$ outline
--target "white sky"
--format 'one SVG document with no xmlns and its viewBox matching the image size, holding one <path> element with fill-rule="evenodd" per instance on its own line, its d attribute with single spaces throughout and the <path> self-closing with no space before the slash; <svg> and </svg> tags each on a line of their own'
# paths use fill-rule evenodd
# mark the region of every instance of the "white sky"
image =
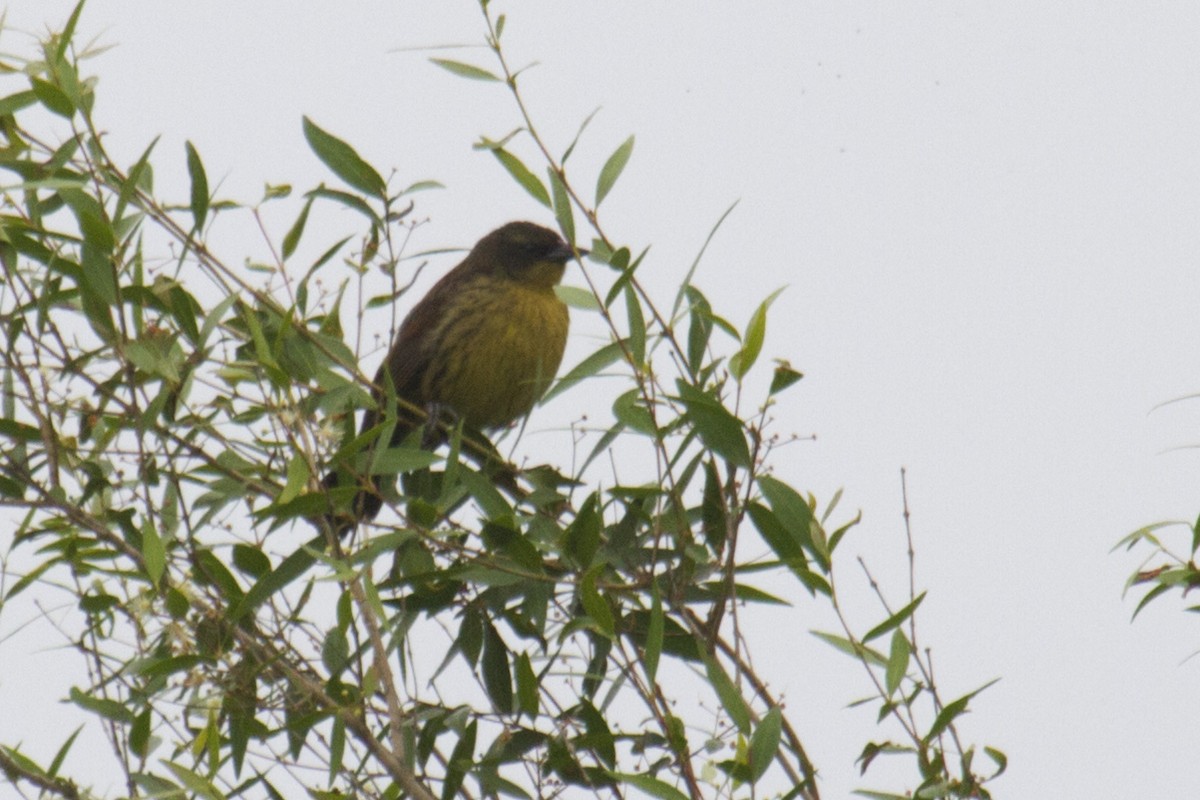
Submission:
<svg viewBox="0 0 1200 800">
<path fill-rule="evenodd" d="M 948 698 L 999 676 L 961 728 L 969 740 L 1002 748 L 1012 760 L 996 796 L 1185 798 L 1195 793 L 1200 661 L 1181 662 L 1196 648 L 1196 625 L 1168 599 L 1129 625 L 1133 602 L 1119 595 L 1136 558 L 1107 552 L 1128 531 L 1160 519 L 1196 517 L 1197 456 L 1165 449 L 1199 442 L 1200 400 L 1148 413 L 1157 403 L 1200 390 L 1200 156 L 1200 4 L 1091 2 L 724 3 L 496 2 L 510 17 L 505 38 L 513 62 L 540 61 L 523 82 L 533 115 L 560 151 L 589 111 L 604 106 L 572 160 L 582 186 L 627 134 L 638 135 L 633 160 L 602 210 L 608 232 L 636 249 L 654 245 L 641 273 L 667 305 L 710 226 L 735 199 L 741 202 L 716 238 L 696 280 L 720 312 L 741 326 L 769 291 L 788 285 L 772 309 L 764 357 L 785 357 L 808 376 L 777 407 L 780 429 L 818 437 L 777 453 L 779 474 L 824 501 L 844 486 L 843 513 L 862 508 L 865 520 L 848 542 L 839 580 L 853 595 L 867 596 L 850 555 L 860 551 L 902 605 L 904 571 L 898 471 L 907 466 L 921 586 L 931 589 L 919 622 Z M 482 41 L 482 20 L 472 0 L 389 2 L 91 0 L 80 29 L 119 46 L 90 66 L 101 77 L 98 117 L 129 164 L 158 133 L 158 184 L 185 198 L 183 140 L 193 140 L 222 196 L 254 201 L 267 181 L 307 188 L 328 177 L 301 137 L 301 114 L 350 141 L 374 164 L 398 170 L 397 185 L 433 177 L 448 189 L 419 196 L 418 214 L 432 218 L 417 247 L 464 246 L 507 219 L 553 220 L 471 144 L 481 133 L 498 138 L 519 124 L 499 87 L 460 80 L 397 48 Z M 773 636 L 774 677 L 833 798 L 857 787 L 902 788 L 855 775 L 856 748 L 873 735 L 873 712 L 841 708 L 869 690 L 856 666 L 805 633 L 832 625 L 815 605 L 802 604 L 771 624 L 794 628 L 795 639 Z M 29 53 L 28 32 L 65 21 L 71 1 L 23 0 L 10 4 L 2 51 Z M 568 365 L 589 351 L 599 326 L 576 312 Z M 27 683 L 8 668 L 0 682 L 0 720 Z M 543 412 L 546 420 L 571 420 L 585 399 L 568 394 Z M 298 199 L 266 214 L 280 238 L 299 207 Z M 486 52 L 465 50 L 440 55 L 486 64 Z M 865 600 L 857 608 L 864 631 L 879 618 Z M 47 760 L 61 736 L 30 752 Z"/>
</svg>

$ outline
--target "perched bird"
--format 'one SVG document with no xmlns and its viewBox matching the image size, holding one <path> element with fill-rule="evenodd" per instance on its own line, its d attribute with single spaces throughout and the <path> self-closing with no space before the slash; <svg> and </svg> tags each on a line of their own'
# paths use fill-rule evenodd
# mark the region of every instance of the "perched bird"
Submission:
<svg viewBox="0 0 1200 800">
<path fill-rule="evenodd" d="M 360 431 L 370 430 L 384 418 L 388 386 L 398 399 L 397 422 L 389 444 L 394 446 L 427 420 L 411 408 L 449 413 L 469 430 L 499 429 L 525 416 L 550 385 L 561 362 L 568 331 L 568 309 L 554 292 L 570 259 L 587 251 L 574 249 L 554 231 L 528 222 L 511 222 L 482 237 L 462 262 L 438 281 L 408 314 L 375 378 L 377 408 L 366 412 Z M 374 518 L 383 503 L 375 480 L 376 491 L 360 490 L 354 504 L 354 520 Z M 336 473 L 326 477 L 326 487 L 338 486 Z M 339 535 L 353 527 L 343 522 Z"/>
</svg>

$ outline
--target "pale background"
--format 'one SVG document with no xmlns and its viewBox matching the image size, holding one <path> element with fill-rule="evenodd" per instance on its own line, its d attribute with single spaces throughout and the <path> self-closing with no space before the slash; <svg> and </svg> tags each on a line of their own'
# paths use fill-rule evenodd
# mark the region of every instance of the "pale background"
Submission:
<svg viewBox="0 0 1200 800">
<path fill-rule="evenodd" d="M 510 18 L 504 40 L 515 64 L 540 61 L 523 82 L 533 114 L 560 152 L 586 114 L 603 105 L 572 162 L 582 186 L 626 135 L 638 135 L 633 159 L 602 211 L 610 235 L 652 253 L 640 273 L 666 305 L 717 216 L 740 198 L 695 279 L 721 313 L 741 326 L 769 291 L 788 285 L 772 310 L 764 356 L 787 358 L 808 376 L 776 408 L 779 430 L 818 437 L 778 453 L 777 471 L 823 501 L 844 486 L 843 511 L 865 513 L 844 554 L 863 553 L 900 604 L 905 586 L 898 469 L 908 467 L 920 586 L 931 589 L 919 622 L 948 698 L 1002 677 L 976 701 L 960 732 L 1009 754 L 1010 771 L 994 788 L 997 797 L 1195 797 L 1200 681 L 1196 623 L 1168 599 L 1129 625 L 1133 602 L 1120 594 L 1137 557 L 1108 552 L 1121 536 L 1151 521 L 1196 517 L 1197 454 L 1168 448 L 1199 443 L 1200 400 L 1151 411 L 1155 404 L 1200 390 L 1200 6 L 1193 3 L 1002 2 L 501 3 Z M 186 198 L 183 140 L 193 140 L 222 196 L 254 202 L 266 181 L 307 187 L 329 177 L 302 141 L 301 114 L 354 143 L 372 163 L 397 170 L 397 185 L 433 177 L 448 189 L 420 196 L 421 247 L 464 246 L 508 218 L 553 221 L 471 142 L 508 133 L 519 122 L 500 87 L 455 79 L 405 47 L 482 41 L 482 18 L 470 0 L 371 3 L 92 0 L 80 28 L 118 46 L 90 66 L 101 77 L 98 118 L 127 164 L 160 132 L 158 184 Z M 860 670 L 806 633 L 832 624 L 815 604 L 803 603 L 772 623 L 770 656 L 763 656 L 833 799 L 861 786 L 899 791 L 886 769 L 856 778 L 856 748 L 873 735 L 873 711 L 843 707 L 869 691 Z M 30 755 L 46 762 L 76 719 L 48 671 L 68 658 L 39 644 L 9 609 L 0 629 L 0 720 L 38 718 L 55 724 L 23 740 Z M 10 2 L 0 50 L 29 53 L 28 33 L 63 24 L 73 3 L 62 0 Z M 544 430 L 577 416 L 587 400 L 575 392 L 538 413 Z M 577 313 L 569 364 L 590 350 L 599 325 Z M 299 207 L 298 199 L 266 215 L 279 239 Z M 865 598 L 857 569 L 845 558 L 841 586 Z M 879 614 L 865 599 L 853 609 L 865 629 Z M 591 389 L 590 413 L 604 421 L 609 400 Z M 482 50 L 438 54 L 491 66 Z M 266 257 L 253 237 L 237 256 Z M 453 265 L 449 256 L 431 265 L 427 278 Z"/>
</svg>

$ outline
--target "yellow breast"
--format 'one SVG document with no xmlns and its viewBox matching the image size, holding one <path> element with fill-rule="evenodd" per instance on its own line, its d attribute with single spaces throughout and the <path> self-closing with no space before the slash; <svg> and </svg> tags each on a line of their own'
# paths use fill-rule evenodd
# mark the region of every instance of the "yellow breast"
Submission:
<svg viewBox="0 0 1200 800">
<path fill-rule="evenodd" d="M 504 427 L 528 413 L 555 377 L 563 355 L 569 324 L 568 310 L 549 287 L 531 287 L 499 278 L 476 279 L 464 286 L 456 304 L 472 310 L 469 314 L 456 315 L 444 320 L 434 339 L 439 352 L 433 354 L 432 363 L 444 365 L 442 370 L 429 370 L 424 378 L 423 395 L 454 410 L 469 425 L 480 428 Z"/>
</svg>

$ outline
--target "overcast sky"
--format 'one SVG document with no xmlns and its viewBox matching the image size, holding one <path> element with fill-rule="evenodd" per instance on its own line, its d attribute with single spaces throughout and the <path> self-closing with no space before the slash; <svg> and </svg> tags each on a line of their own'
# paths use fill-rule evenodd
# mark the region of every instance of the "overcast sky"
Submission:
<svg viewBox="0 0 1200 800">
<path fill-rule="evenodd" d="M 1012 759 L 997 797 L 1195 797 L 1200 691 L 1197 624 L 1168 599 L 1129 624 L 1133 602 L 1120 594 L 1138 559 L 1108 550 L 1135 527 L 1200 513 L 1200 453 L 1169 448 L 1200 443 L 1200 400 L 1151 409 L 1200 387 L 1200 5 L 1193 2 L 757 3 L 494 2 L 510 15 L 505 40 L 514 63 L 541 62 L 523 80 L 531 112 L 560 151 L 589 112 L 602 107 L 572 163 L 586 177 L 630 134 L 638 136 L 633 158 L 602 210 L 607 232 L 636 249 L 653 246 L 640 275 L 667 304 L 715 220 L 738 199 L 695 279 L 723 315 L 741 325 L 767 293 L 788 286 L 772 308 L 764 357 L 786 358 L 807 375 L 776 407 L 779 431 L 817 436 L 778 453 L 777 472 L 825 502 L 842 486 L 842 510 L 865 514 L 844 555 L 861 553 L 904 603 L 899 469 L 907 467 L 921 587 L 931 589 L 919 622 L 948 697 L 998 677 L 960 729 L 969 740 L 998 747 Z M 254 202 L 267 182 L 308 187 L 329 178 L 303 142 L 301 114 L 343 137 L 404 184 L 429 177 L 448 187 L 419 197 L 420 247 L 465 246 L 510 218 L 553 221 L 471 143 L 510 132 L 519 122 L 499 87 L 453 78 L 407 47 L 482 41 L 482 20 L 472 0 L 389 2 L 92 0 L 80 29 L 118 47 L 90 64 L 100 80 L 97 114 L 115 152 L 130 164 L 158 133 L 158 186 L 186 197 L 183 140 L 195 143 L 221 196 Z M 869 691 L 860 670 L 806 633 L 832 624 L 814 604 L 801 605 L 773 621 L 796 632 L 771 644 L 781 658 L 774 676 L 832 798 L 877 781 L 856 778 L 857 747 L 873 735 L 873 711 L 842 708 Z M 29 53 L 29 33 L 63 23 L 73 3 L 60 0 L 10 2 L 0 50 Z M 0 720 L 33 691 L 44 653 L 0 677 Z M 545 429 L 589 409 L 604 420 L 611 398 L 566 395 L 538 414 Z M 568 365 L 594 348 L 600 325 L 576 312 Z M 280 237 L 299 207 L 299 199 L 266 214 Z M 852 559 L 844 558 L 842 588 L 867 597 Z M 46 761 L 61 739 L 29 736 L 29 752 Z M 854 607 L 865 629 L 879 618 L 866 600 Z M 459 50 L 445 56 L 486 64 L 486 51 Z M 30 641 L 16 637 L 0 648 L 5 663 Z M 450 257 L 431 263 L 428 278 L 454 264 Z"/>
</svg>

